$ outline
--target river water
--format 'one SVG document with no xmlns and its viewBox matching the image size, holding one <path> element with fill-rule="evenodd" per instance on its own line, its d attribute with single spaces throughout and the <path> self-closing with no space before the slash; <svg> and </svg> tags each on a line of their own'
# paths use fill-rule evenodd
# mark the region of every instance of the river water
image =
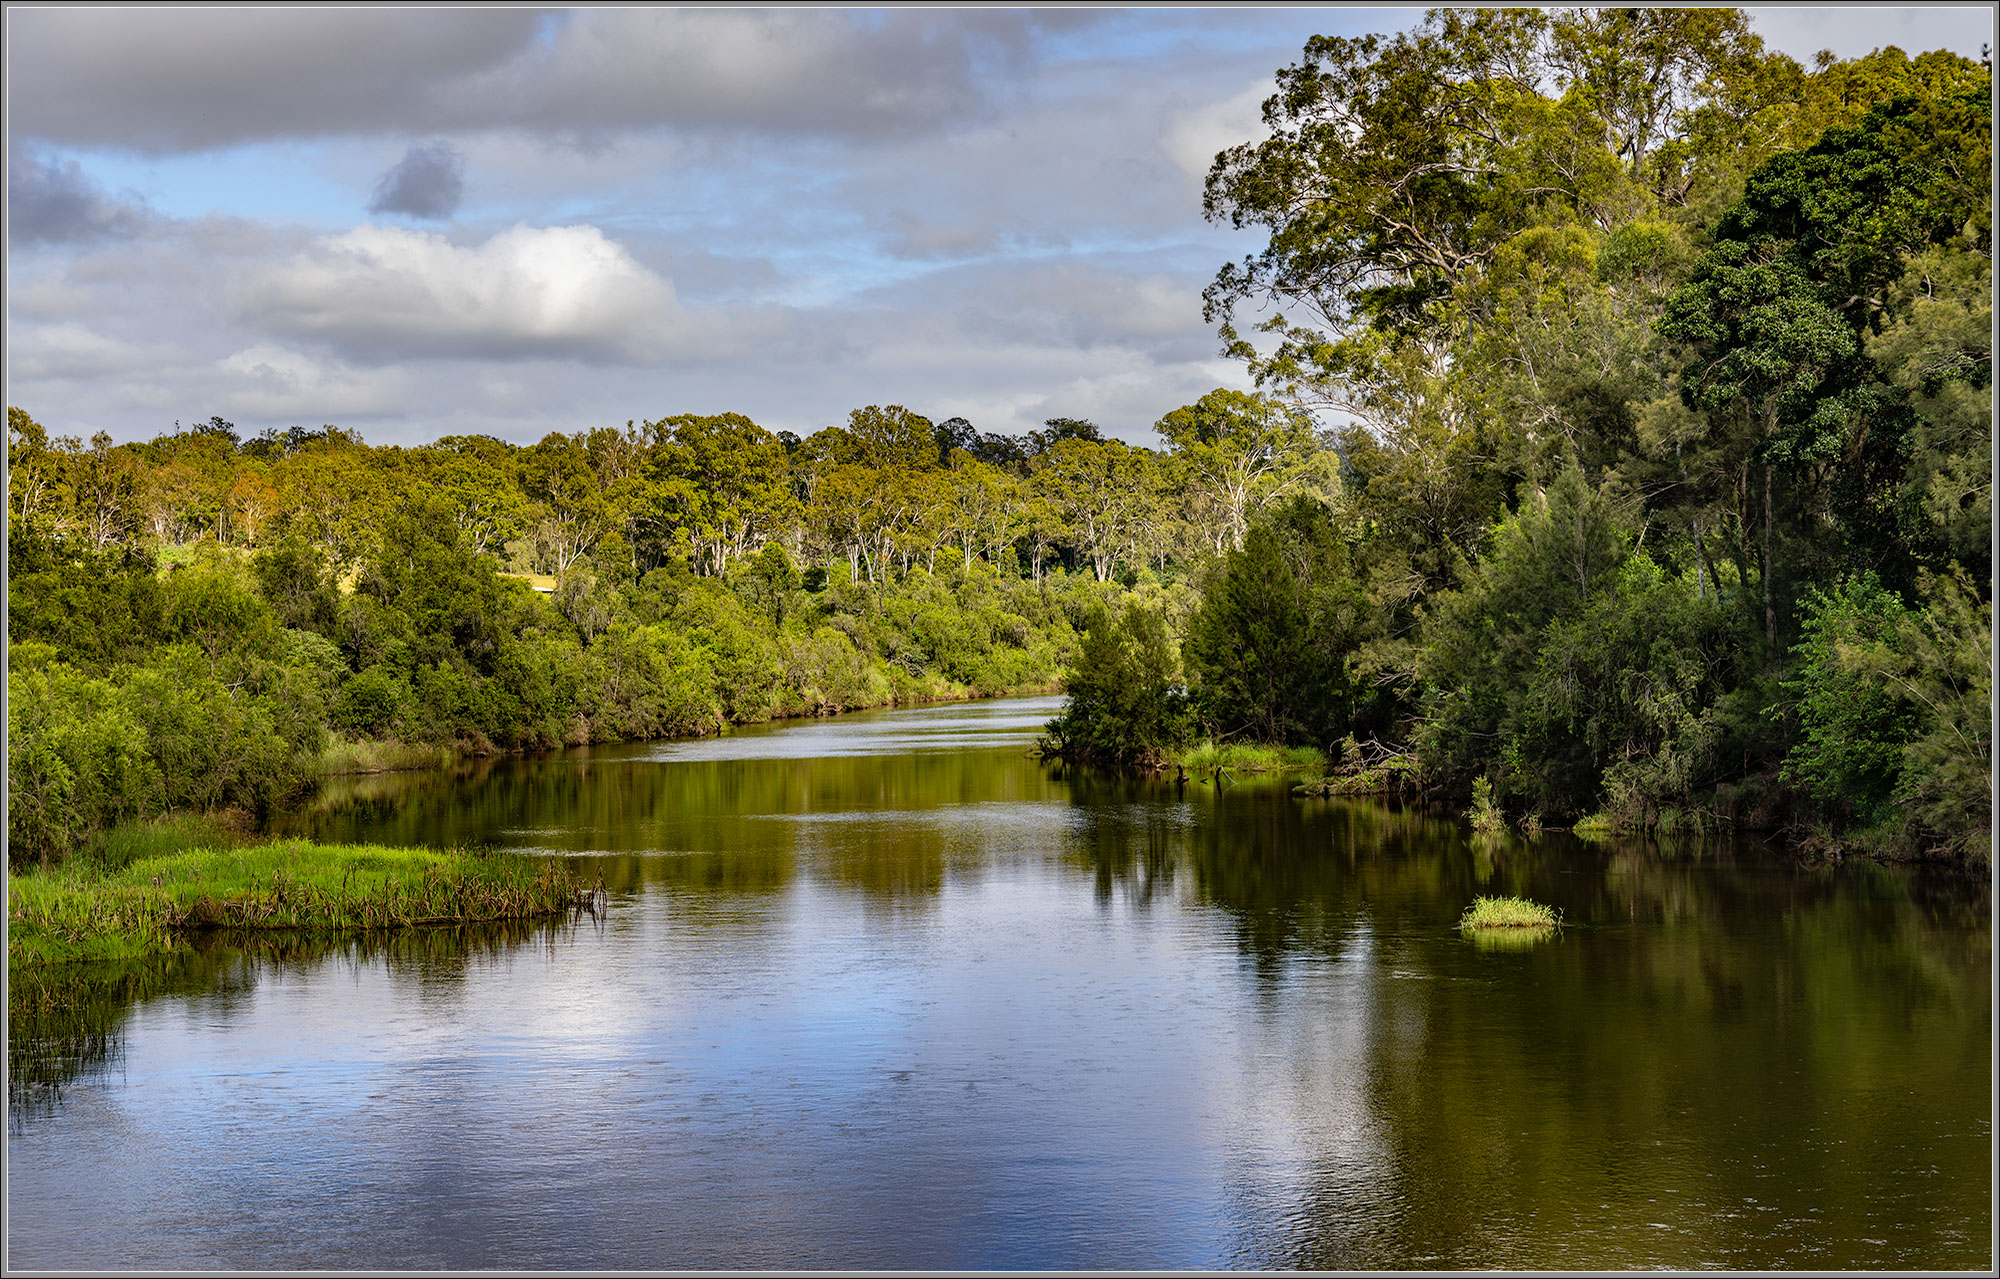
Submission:
<svg viewBox="0 0 2000 1279">
<path fill-rule="evenodd" d="M 49 1086 L 10 1090 L 6 1228 L 10 1268 L 56 1268 L 1985 1268 L 1993 1260 L 1990 893 L 1982 883 L 1856 864 L 1805 870 L 1755 846 L 1473 839 L 1450 815 L 1292 796 L 1281 786 L 1108 778 L 1040 763 L 1027 754 L 1051 698 L 858 714 L 689 742 L 589 750 L 332 785 L 295 826 L 324 840 L 481 844 L 579 858 L 611 895 L 603 921 L 506 934 L 426 935 L 291 952 L 216 950 L 97 987 L 92 1045 Z M 1564 909 L 1562 933 L 1522 949 L 1485 949 L 1452 926 L 1477 893 L 1519 893 Z M 15 1002 L 9 1067 L 19 1076 L 37 1026 Z"/>
</svg>

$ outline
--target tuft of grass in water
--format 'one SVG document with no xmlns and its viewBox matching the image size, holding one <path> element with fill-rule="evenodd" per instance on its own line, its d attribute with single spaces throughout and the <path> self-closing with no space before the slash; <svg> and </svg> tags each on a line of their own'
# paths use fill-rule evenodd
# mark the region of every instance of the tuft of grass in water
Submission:
<svg viewBox="0 0 2000 1279">
<path fill-rule="evenodd" d="M 1190 775 L 1212 774 L 1217 768 L 1226 773 L 1259 773 L 1289 771 L 1313 771 L 1324 773 L 1328 764 L 1325 755 L 1317 749 L 1309 746 L 1286 746 L 1258 743 L 1217 743 L 1212 740 L 1204 740 L 1178 752 L 1170 752 L 1165 759 L 1166 765 L 1183 767 Z"/>
<path fill-rule="evenodd" d="M 136 859 L 116 870 L 78 860 L 50 870 L 10 874 L 8 888 L 8 965 L 127 960 L 174 949 L 192 933 L 220 928 L 256 931 L 295 931 L 334 936 L 372 930 L 546 917 L 599 908 L 601 892 L 584 888 L 572 866 L 559 861 L 500 854 L 372 846 L 336 846 L 293 840 L 254 846 L 184 849 Z"/>
<path fill-rule="evenodd" d="M 324 775 L 358 774 L 447 768 L 457 759 L 452 747 L 436 744 L 413 744 L 390 740 L 356 740 L 334 739 L 321 754 L 320 767 Z"/>
<path fill-rule="evenodd" d="M 1551 907 L 1517 897 L 1482 897 L 1477 897 L 1461 918 L 1458 927 L 1463 931 L 1472 932 L 1502 930 L 1544 933 L 1560 927 L 1560 912 Z"/>
</svg>

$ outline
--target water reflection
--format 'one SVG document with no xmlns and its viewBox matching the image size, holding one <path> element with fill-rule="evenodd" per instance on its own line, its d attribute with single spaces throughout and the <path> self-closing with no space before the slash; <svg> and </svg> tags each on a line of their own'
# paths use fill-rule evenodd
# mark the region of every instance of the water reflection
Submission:
<svg viewBox="0 0 2000 1279">
<path fill-rule="evenodd" d="M 329 791 L 300 825 L 322 838 L 497 845 L 587 859 L 615 896 L 602 927 L 476 946 L 411 940 L 403 951 L 263 957 L 131 994 L 102 1070 L 9 1143 L 14 1264 L 370 1267 L 1292 1268 L 1981 1267 L 1990 1243 L 1990 900 L 1985 886 L 1881 867 L 1796 868 L 1751 845 L 1468 838 L 1452 815 L 1368 802 L 1293 798 L 1282 783 L 1196 784 L 1050 768 L 1026 753 L 1050 702 L 867 715 L 686 743 L 487 762 L 456 777 L 365 778 Z M 1563 909 L 1562 933 L 1527 950 L 1482 950 L 1454 927 L 1477 894 L 1521 894 Z"/>
</svg>

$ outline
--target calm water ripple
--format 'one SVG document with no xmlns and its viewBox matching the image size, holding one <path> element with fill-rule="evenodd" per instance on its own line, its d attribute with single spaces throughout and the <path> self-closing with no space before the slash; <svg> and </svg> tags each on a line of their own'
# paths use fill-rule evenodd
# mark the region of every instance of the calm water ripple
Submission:
<svg viewBox="0 0 2000 1279">
<path fill-rule="evenodd" d="M 140 977 L 91 1006 L 115 1042 L 36 1105 L 15 1099 L 8 1143 L 8 1263 L 14 1268 L 1622 1268 L 1984 1268 L 1991 1259 L 1990 899 L 1984 886 L 1875 867 L 1801 871 L 1753 848 L 1468 840 L 1453 820 L 1245 785 L 1224 790 L 1070 773 L 1027 757 L 1052 698 L 902 711 L 470 767 L 452 776 L 373 777 L 330 789 L 299 826 L 323 838 L 496 845 L 584 859 L 614 893 L 603 924 L 493 938 L 436 936 L 284 956 L 213 955 Z M 1483 951 L 1452 928 L 1472 894 L 1516 891 L 1565 908 L 1562 935 L 1525 951 Z"/>
</svg>

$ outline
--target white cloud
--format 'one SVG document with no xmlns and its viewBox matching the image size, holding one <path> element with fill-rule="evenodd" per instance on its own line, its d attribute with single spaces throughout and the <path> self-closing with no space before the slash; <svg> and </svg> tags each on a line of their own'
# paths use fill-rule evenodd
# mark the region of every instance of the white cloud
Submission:
<svg viewBox="0 0 2000 1279">
<path fill-rule="evenodd" d="M 666 363 L 714 352 L 719 334 L 711 326 L 698 327 L 675 296 L 671 283 L 638 263 L 627 250 L 591 226 L 515 227 L 474 246 L 459 246 L 437 233 L 368 224 L 329 238 L 253 276 L 237 294 L 238 313 L 276 331 L 326 342 L 348 357 L 378 364 L 413 357 L 544 357 L 618 363 Z"/>
<path fill-rule="evenodd" d="M 1172 113 L 1162 131 L 1159 145 L 1182 171 L 1196 180 L 1205 179 L 1219 151 L 1244 143 L 1262 141 L 1270 135 L 1262 120 L 1262 102 L 1275 91 L 1268 79 L 1256 82 L 1233 96 Z"/>
<path fill-rule="evenodd" d="M 216 361 L 216 368 L 225 376 L 217 388 L 235 413 L 261 419 L 290 418 L 315 422 L 359 415 L 366 416 L 393 411 L 407 399 L 409 378 L 399 370 L 358 370 L 339 361 L 322 359 L 277 345 L 262 342 Z"/>
<path fill-rule="evenodd" d="M 120 376 L 164 354 L 159 350 L 111 337 L 77 320 L 53 324 L 15 326 L 10 334 L 9 371 L 12 377 L 26 379 L 74 378 L 90 379 Z"/>
</svg>

